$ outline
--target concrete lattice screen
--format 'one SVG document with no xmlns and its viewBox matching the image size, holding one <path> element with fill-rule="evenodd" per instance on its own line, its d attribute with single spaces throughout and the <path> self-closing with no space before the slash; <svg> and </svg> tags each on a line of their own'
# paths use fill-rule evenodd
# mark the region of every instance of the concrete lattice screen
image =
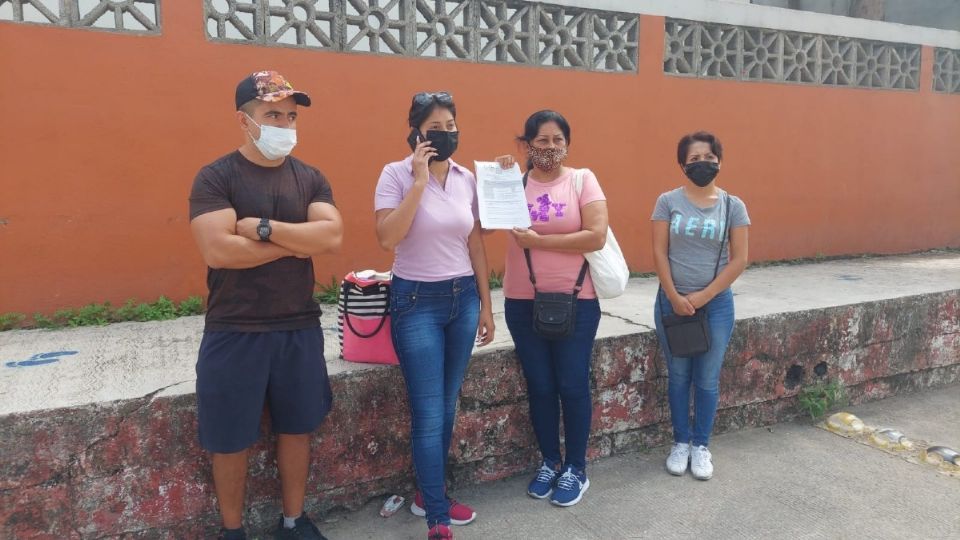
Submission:
<svg viewBox="0 0 960 540">
<path fill-rule="evenodd" d="M 130 0 L 123 2 L 104 0 L 0 0 L 0 20 L 8 20 L 18 22 L 33 23 L 82 28 L 90 28 L 139 33 L 158 33 L 162 30 L 159 21 L 159 0 Z"/>
<path fill-rule="evenodd" d="M 934 55 L 934 64 L 933 68 L 934 78 L 933 87 L 936 92 L 955 93 L 960 94 L 960 50 L 954 50 L 942 48 L 936 48 Z"/>
<path fill-rule="evenodd" d="M 206 37 L 219 41 L 479 62 L 513 63 L 589 70 L 636 72 L 638 63 L 638 27 L 636 15 L 547 4 L 485 0 L 203 0 Z M 665 27 L 664 73 L 675 75 L 725 79 L 912 90 L 919 89 L 921 46 L 834 36 L 673 19 L 667 19 Z M 0 0 L 0 20 L 139 33 L 161 33 L 160 0 L 131 0 L 123 3 L 104 0 Z M 939 92 L 960 93 L 960 51 L 937 47 L 934 62 L 934 89 Z"/>
<path fill-rule="evenodd" d="M 211 40 L 325 49 L 343 52 L 375 53 L 478 62 L 514 63 L 604 71 L 636 71 L 638 50 L 638 23 L 636 15 L 537 3 L 476 0 L 344 0 L 340 1 L 322 0 L 287 2 L 272 0 L 241 2 L 237 0 L 206 0 L 207 34 Z"/>
<path fill-rule="evenodd" d="M 760 81 L 887 89 L 917 90 L 919 86 L 921 47 L 916 45 L 889 43 L 842 37 L 668 19 L 665 34 L 664 72 L 669 74 L 746 81 Z"/>
</svg>

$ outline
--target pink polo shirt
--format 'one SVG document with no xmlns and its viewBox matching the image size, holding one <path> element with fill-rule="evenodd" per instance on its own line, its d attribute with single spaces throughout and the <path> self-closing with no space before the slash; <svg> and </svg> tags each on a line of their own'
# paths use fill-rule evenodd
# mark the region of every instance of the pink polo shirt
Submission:
<svg viewBox="0 0 960 540">
<path fill-rule="evenodd" d="M 581 207 L 596 201 L 604 201 L 605 197 L 595 175 L 590 170 L 584 169 L 581 194 L 578 199 L 571 169 L 568 173 L 549 183 L 541 183 L 528 178 L 526 194 L 533 230 L 542 235 L 572 233 L 582 230 Z M 572 293 L 584 259 L 583 254 L 531 249 L 531 257 L 538 291 Z M 504 294 L 508 299 L 534 299 L 534 293 L 523 251 L 511 237 L 508 243 L 504 281 Z M 597 298 L 588 270 L 578 299 Z"/>
<path fill-rule="evenodd" d="M 396 246 L 393 270 L 395 275 L 408 280 L 433 282 L 474 275 L 468 249 L 468 238 L 479 218 L 477 198 L 476 179 L 472 172 L 450 160 L 450 167 L 445 186 L 441 186 L 437 179 L 431 175 L 423 194 L 412 224 L 405 238 Z M 402 161 L 390 163 L 384 167 L 377 185 L 375 195 L 375 210 L 394 209 L 398 207 L 414 184 L 411 155 Z"/>
</svg>

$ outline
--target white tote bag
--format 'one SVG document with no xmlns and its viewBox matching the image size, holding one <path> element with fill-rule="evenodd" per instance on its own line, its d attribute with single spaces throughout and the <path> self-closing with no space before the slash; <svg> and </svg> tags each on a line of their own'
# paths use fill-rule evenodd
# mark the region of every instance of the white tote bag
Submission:
<svg viewBox="0 0 960 540">
<path fill-rule="evenodd" d="M 612 230 L 608 225 L 605 246 L 597 251 L 585 253 L 584 255 L 589 264 L 591 278 L 598 298 L 605 299 L 614 298 L 623 294 L 627 285 L 629 277 L 629 270 L 624 257 Z M 574 179 L 577 195 L 580 196 L 582 192 L 583 176 L 584 169 L 577 169 L 574 173 Z"/>
</svg>

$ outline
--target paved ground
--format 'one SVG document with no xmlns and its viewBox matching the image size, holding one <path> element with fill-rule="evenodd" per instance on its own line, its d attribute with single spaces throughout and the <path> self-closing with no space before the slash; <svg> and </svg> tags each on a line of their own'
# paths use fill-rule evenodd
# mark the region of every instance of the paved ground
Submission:
<svg viewBox="0 0 960 540">
<path fill-rule="evenodd" d="M 750 538 L 937 539 L 960 538 L 960 479 L 943 475 L 930 466 L 914 464 L 812 426 L 807 420 L 721 435 L 711 443 L 715 456 L 716 476 L 706 483 L 690 477 L 671 477 L 662 467 L 667 448 L 601 460 L 589 466 L 591 487 L 581 504 L 565 510 L 525 496 L 526 476 L 457 491 L 454 496 L 474 506 L 480 517 L 471 525 L 454 529 L 456 539 L 595 539 Z M 897 427 L 909 437 L 960 448 L 960 385 L 919 394 L 902 396 L 849 409 L 869 425 Z M 379 502 L 372 502 L 362 510 L 347 514 L 332 514 L 320 527 L 330 539 L 425 539 L 426 524 L 405 508 L 389 519 L 378 517 Z"/>
<path fill-rule="evenodd" d="M 16 331 L 0 333 L 0 415 L 140 397 L 159 391 L 160 395 L 192 394 L 195 384 L 194 367 L 203 325 L 201 317 L 190 317 L 167 322 L 131 323 L 53 331 Z M 737 317 L 741 319 L 783 312 L 792 312 L 949 290 L 960 289 L 960 253 L 930 253 L 921 255 L 848 260 L 823 263 L 749 269 L 733 288 L 737 297 Z M 657 288 L 656 279 L 633 279 L 626 294 L 616 299 L 602 301 L 603 317 L 599 331 L 600 337 L 628 334 L 653 328 L 652 302 Z M 328 367 L 331 373 L 376 367 L 339 361 L 335 326 L 336 308 L 327 308 L 323 319 L 327 344 Z M 496 341 L 487 350 L 512 346 L 502 315 L 502 294 L 493 295 L 498 331 Z M 5 367 L 36 355 L 60 351 L 76 351 L 48 364 L 25 367 Z"/>
</svg>

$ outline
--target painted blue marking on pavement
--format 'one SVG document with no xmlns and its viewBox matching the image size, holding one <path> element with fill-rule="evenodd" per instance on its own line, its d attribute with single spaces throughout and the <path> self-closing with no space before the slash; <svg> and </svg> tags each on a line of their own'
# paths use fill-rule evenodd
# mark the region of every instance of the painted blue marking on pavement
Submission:
<svg viewBox="0 0 960 540">
<path fill-rule="evenodd" d="M 11 368 L 37 366 L 59 362 L 63 357 L 78 354 L 78 351 L 57 351 L 55 352 L 38 353 L 33 355 L 28 359 L 16 361 L 6 362 L 4 366 Z"/>
</svg>

